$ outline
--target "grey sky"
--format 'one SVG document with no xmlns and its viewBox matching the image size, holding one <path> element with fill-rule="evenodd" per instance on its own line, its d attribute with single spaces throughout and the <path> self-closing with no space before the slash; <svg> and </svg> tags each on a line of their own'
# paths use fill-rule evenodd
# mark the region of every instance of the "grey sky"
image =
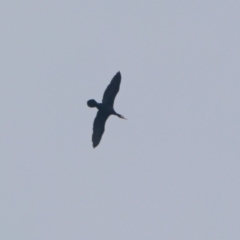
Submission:
<svg viewBox="0 0 240 240">
<path fill-rule="evenodd" d="M 1 114 L 0 137 L 1 148 L 0 153 L 0 239 L 5 240 L 113 240 L 189 240 L 240 240 L 240 149 L 240 112 L 239 108 L 240 96 L 240 5 L 238 1 L 49 1 L 2 1 L 0 5 L 0 110 Z M 117 70 L 122 72 L 121 88 L 115 102 L 115 110 L 129 119 L 125 121 L 113 116 L 108 119 L 105 133 L 99 146 L 93 150 L 91 142 L 92 126 L 96 111 L 87 107 L 86 100 L 93 98 L 100 102 L 104 91 Z"/>
</svg>

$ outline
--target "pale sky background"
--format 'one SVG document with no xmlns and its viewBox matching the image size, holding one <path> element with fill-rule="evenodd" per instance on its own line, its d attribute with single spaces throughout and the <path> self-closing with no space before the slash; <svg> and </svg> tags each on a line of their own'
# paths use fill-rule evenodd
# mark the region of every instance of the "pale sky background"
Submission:
<svg viewBox="0 0 240 240">
<path fill-rule="evenodd" d="M 3 0 L 0 4 L 0 147 L 0 240 L 7 240 L 240 240 L 240 55 L 240 2 L 228 0 L 181 1 L 177 0 L 141 1 L 62 1 L 58 0 L 14 1 Z M 91 140 L 92 126 L 96 111 L 87 107 L 86 101 L 92 98 L 101 101 L 104 90 L 118 70 L 122 73 L 121 88 L 115 102 L 115 110 L 126 117 L 126 121 L 113 116 L 108 119 L 105 133 L 99 146 L 93 150 Z"/>
</svg>

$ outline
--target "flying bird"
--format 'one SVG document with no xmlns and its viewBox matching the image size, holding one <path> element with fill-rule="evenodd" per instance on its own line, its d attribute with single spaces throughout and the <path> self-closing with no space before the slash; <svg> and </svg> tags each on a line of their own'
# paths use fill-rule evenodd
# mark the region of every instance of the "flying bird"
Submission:
<svg viewBox="0 0 240 240">
<path fill-rule="evenodd" d="M 115 115 L 122 119 L 126 119 L 121 115 L 115 112 L 113 105 L 114 105 L 114 101 L 116 96 L 119 91 L 121 80 L 121 76 L 120 72 L 117 72 L 115 76 L 113 78 L 110 83 L 107 87 L 103 95 L 102 103 L 98 103 L 93 99 L 87 101 L 87 105 L 92 108 L 96 107 L 98 110 L 97 114 L 94 120 L 93 127 L 92 141 L 94 149 L 100 142 L 105 129 L 105 125 L 106 121 L 110 115 Z"/>
</svg>

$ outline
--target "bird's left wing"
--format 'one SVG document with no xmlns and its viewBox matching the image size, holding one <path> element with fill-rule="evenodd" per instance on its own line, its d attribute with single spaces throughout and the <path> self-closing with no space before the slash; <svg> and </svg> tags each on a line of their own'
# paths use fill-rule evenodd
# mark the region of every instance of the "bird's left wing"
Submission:
<svg viewBox="0 0 240 240">
<path fill-rule="evenodd" d="M 105 123 L 107 119 L 109 116 L 109 114 L 104 113 L 100 111 L 98 111 L 96 116 L 94 120 L 93 127 L 93 132 L 92 137 L 93 147 L 95 148 L 100 142 L 105 129 Z"/>
<path fill-rule="evenodd" d="M 110 106 L 113 107 L 114 101 L 115 98 L 119 90 L 121 81 L 121 75 L 119 71 L 113 78 L 108 86 L 105 91 L 103 96 L 102 103 Z"/>
</svg>

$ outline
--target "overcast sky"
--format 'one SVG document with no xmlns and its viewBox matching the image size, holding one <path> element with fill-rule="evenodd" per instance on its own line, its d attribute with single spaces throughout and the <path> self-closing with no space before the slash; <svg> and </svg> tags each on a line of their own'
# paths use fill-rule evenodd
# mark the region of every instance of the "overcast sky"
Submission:
<svg viewBox="0 0 240 240">
<path fill-rule="evenodd" d="M 223 0 L 183 1 L 176 0 L 140 1 L 64 1 L 56 0 L 12 1 L 0 2 L 0 201 L 0 240 L 201 240 L 240 240 L 240 234 L 240 65 L 240 2 Z M 113 115 L 108 119 L 105 132 L 99 146 L 93 150 L 91 141 L 92 125 L 97 111 L 87 107 L 86 101 L 93 98 L 100 102 L 105 89 L 118 70 L 122 75 L 121 87 L 115 101 L 115 110 L 126 117 L 127 122 Z"/>
</svg>

